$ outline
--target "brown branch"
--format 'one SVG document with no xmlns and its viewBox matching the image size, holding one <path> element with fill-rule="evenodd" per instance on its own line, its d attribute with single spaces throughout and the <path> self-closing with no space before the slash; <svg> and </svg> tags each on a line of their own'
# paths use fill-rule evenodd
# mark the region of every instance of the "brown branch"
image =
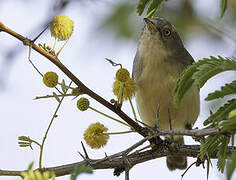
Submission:
<svg viewBox="0 0 236 180">
<path fill-rule="evenodd" d="M 146 151 L 137 153 L 137 152 L 132 153 L 126 157 L 128 159 L 129 163 L 129 167 L 138 164 L 154 159 L 167 156 L 174 153 L 177 157 L 178 156 L 197 157 L 200 151 L 200 146 L 198 145 L 187 145 L 171 144 L 171 146 L 169 146 L 164 143 L 163 143 L 159 145 L 155 149 L 147 150 Z M 106 169 L 127 168 L 127 164 L 122 156 L 118 157 L 117 157 L 113 155 L 100 159 L 90 159 L 70 164 L 63 165 L 54 167 L 49 167 L 41 169 L 41 171 L 55 171 L 53 172 L 57 175 L 55 176 L 62 176 L 66 175 L 71 174 L 76 167 L 80 165 L 88 165 L 92 167 L 94 169 Z M 0 176 L 20 176 L 21 172 L 24 172 L 22 171 L 16 171 L 0 170 Z M 232 152 L 236 150 L 236 147 L 229 146 L 227 154 L 229 155 L 233 153 Z M 209 154 L 210 159 L 215 159 L 216 157 L 217 152 L 213 153 L 215 154 Z M 119 153 L 119 154 L 123 154 L 124 151 Z"/>
<path fill-rule="evenodd" d="M 185 130 L 164 130 L 156 129 L 156 133 L 155 131 L 156 136 L 174 135 L 176 135 L 190 136 L 195 137 L 201 137 L 211 135 L 228 134 L 227 135 L 231 134 L 235 134 L 236 130 L 233 130 L 229 132 L 224 132 L 219 130 L 221 129 L 210 128 L 206 128 L 208 129 L 201 129 Z"/>
<path fill-rule="evenodd" d="M 19 34 L 7 27 L 2 23 L 0 21 L 0 33 L 1 31 L 5 32 L 23 42 L 24 45 L 30 46 L 36 51 L 45 57 L 49 60 L 54 64 L 70 78 L 78 87 L 81 92 L 88 95 L 115 113 L 122 119 L 126 122 L 131 126 L 133 127 L 133 129 L 143 136 L 145 137 L 147 136 L 147 132 L 139 125 L 134 121 L 131 118 L 118 108 L 112 104 L 107 101 L 103 98 L 91 90 L 85 85 L 68 69 L 62 64 L 56 56 L 51 54 L 40 48 L 40 47 L 33 43 L 33 41 Z"/>
</svg>

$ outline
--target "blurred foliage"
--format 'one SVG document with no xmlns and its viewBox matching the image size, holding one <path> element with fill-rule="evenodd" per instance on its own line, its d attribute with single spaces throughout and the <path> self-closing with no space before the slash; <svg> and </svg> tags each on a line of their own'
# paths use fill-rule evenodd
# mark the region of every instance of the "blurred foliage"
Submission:
<svg viewBox="0 0 236 180">
<path fill-rule="evenodd" d="M 236 25 L 236 0 L 219 0 L 215 2 L 216 6 L 212 8 L 218 8 L 218 15 L 215 20 L 211 20 L 206 17 L 198 12 L 195 1 L 185 0 L 180 0 L 177 2 L 165 0 L 139 0 L 138 2 L 133 0 L 131 1 L 123 0 L 115 5 L 109 16 L 110 17 L 105 18 L 101 26 L 105 24 L 104 29 L 109 29 L 113 33 L 119 38 L 137 39 L 137 37 L 141 32 L 141 28 L 143 24 L 142 18 L 138 18 L 136 14 L 151 17 L 149 16 L 156 16 L 163 17 L 171 22 L 177 29 L 183 39 L 190 37 L 205 34 L 215 39 L 221 40 L 222 36 L 227 34 L 224 29 L 224 27 L 219 27 L 217 22 L 222 15 L 222 21 L 227 20 L 227 24 L 230 26 Z M 134 9 L 135 5 L 136 7 L 137 14 L 135 13 Z M 140 27 L 139 28 L 137 33 L 136 27 Z M 215 29 L 219 28 L 219 30 Z"/>
<path fill-rule="evenodd" d="M 228 0 L 221 0 L 220 7 L 220 12 L 221 10 L 220 15 L 221 19 L 224 15 L 227 8 L 227 4 Z"/>
<path fill-rule="evenodd" d="M 118 3 L 112 10 L 109 16 L 105 18 L 105 19 L 100 26 L 99 29 L 104 28 L 109 30 L 113 33 L 119 38 L 121 37 L 126 38 L 131 38 L 135 36 L 135 29 L 136 23 L 134 20 L 135 16 L 134 18 L 135 5 L 133 3 L 125 2 L 120 2 L 122 3 Z"/>
<path fill-rule="evenodd" d="M 146 17 L 150 18 L 148 17 L 155 17 L 156 11 L 160 8 L 161 4 L 165 1 L 169 1 L 167 0 L 139 0 L 137 6 L 136 10 L 138 14 L 138 15 L 142 15 L 145 8 L 147 9 L 146 16 Z M 224 17 L 223 16 L 227 8 L 227 2 L 229 1 L 225 0 L 220 0 L 220 17 Z M 148 5 L 148 9 L 147 7 Z"/>
<path fill-rule="evenodd" d="M 139 1 L 136 8 L 136 12 L 137 12 L 139 16 L 143 14 L 145 8 L 148 6 L 146 14 L 147 19 L 148 18 L 150 18 L 155 16 L 157 11 L 165 0 L 139 0 Z"/>
</svg>

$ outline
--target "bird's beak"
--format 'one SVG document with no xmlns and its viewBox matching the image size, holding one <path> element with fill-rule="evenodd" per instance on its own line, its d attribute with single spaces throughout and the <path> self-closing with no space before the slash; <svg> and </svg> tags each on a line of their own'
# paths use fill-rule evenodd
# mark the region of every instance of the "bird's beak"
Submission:
<svg viewBox="0 0 236 180">
<path fill-rule="evenodd" d="M 157 32 L 157 28 L 153 22 L 149 19 L 148 18 L 144 18 L 145 23 L 148 29 L 151 33 Z"/>
</svg>

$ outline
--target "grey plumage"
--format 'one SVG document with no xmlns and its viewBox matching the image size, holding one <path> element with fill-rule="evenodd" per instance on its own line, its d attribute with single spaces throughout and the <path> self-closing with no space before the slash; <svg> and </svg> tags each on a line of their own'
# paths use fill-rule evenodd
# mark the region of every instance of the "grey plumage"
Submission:
<svg viewBox="0 0 236 180">
<path fill-rule="evenodd" d="M 171 121 L 173 129 L 185 129 L 187 125 L 192 126 L 195 122 L 199 113 L 199 93 L 197 88 L 194 84 L 184 97 L 178 109 L 173 105 L 173 95 L 172 95 L 175 84 L 180 74 L 186 67 L 194 62 L 193 58 L 184 47 L 182 41 L 174 27 L 166 20 L 160 18 L 146 19 L 145 17 L 145 26 L 141 35 L 136 55 L 134 60 L 132 76 L 137 84 L 136 102 L 137 102 L 139 113 L 143 122 L 154 127 L 157 107 L 160 103 L 160 114 L 159 127 L 162 129 L 169 129 L 168 110 L 169 109 L 172 117 Z M 187 165 L 187 161 L 186 157 L 168 156 L 167 159 L 167 165 L 170 170 L 179 169 L 184 169 Z M 183 136 L 174 136 L 174 141 L 178 143 L 184 144 Z"/>
</svg>

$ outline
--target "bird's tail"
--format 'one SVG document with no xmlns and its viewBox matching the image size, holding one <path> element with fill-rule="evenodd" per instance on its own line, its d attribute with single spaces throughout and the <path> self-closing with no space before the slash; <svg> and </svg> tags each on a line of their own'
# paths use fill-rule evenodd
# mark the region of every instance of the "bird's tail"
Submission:
<svg viewBox="0 0 236 180">
<path fill-rule="evenodd" d="M 167 162 L 167 166 L 171 171 L 177 169 L 182 169 L 180 170 L 187 168 L 187 158 L 186 156 L 182 156 L 168 155 L 166 161 Z M 174 142 L 180 144 L 184 144 L 184 140 L 182 136 L 181 138 L 175 139 Z"/>
</svg>

